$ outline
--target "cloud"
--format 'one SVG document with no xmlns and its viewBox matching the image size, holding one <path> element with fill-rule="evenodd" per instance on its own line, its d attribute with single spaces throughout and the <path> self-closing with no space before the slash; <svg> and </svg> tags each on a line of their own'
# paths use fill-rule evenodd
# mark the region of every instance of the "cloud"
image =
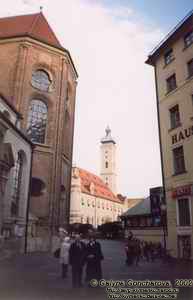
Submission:
<svg viewBox="0 0 193 300">
<path fill-rule="evenodd" d="M 7 0 L 5 6 L 6 11 L 12 7 L 11 13 L 38 11 L 40 4 L 44 7 L 43 11 L 51 26 L 65 48 L 69 49 L 79 73 L 77 92 L 74 156 L 74 162 L 81 167 L 97 173 L 100 171 L 100 140 L 104 134 L 105 126 L 109 124 L 117 141 L 118 155 L 117 161 L 118 169 L 118 186 L 120 192 L 132 197 L 147 195 L 150 187 L 161 184 L 161 176 L 157 125 L 155 92 L 153 71 L 151 67 L 144 64 L 147 54 L 161 38 L 163 34 L 160 29 L 139 19 L 137 13 L 128 6 L 107 6 L 98 1 L 74 0 L 57 2 L 49 0 L 36 1 L 30 0 L 21 1 L 16 0 L 14 6 L 11 0 Z"/>
</svg>

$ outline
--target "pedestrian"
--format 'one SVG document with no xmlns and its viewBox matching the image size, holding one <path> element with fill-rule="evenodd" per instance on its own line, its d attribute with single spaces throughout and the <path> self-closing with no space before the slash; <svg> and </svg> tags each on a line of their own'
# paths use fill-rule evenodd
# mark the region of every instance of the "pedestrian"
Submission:
<svg viewBox="0 0 193 300">
<path fill-rule="evenodd" d="M 147 242 L 145 240 L 143 250 L 144 256 L 147 262 L 149 262 L 149 246 Z"/>
<path fill-rule="evenodd" d="M 70 238 L 67 236 L 68 237 L 64 237 L 63 241 L 61 242 L 60 255 L 60 263 L 62 267 L 62 278 L 66 278 L 67 276 L 68 269 L 69 257 L 70 242 Z"/>
<path fill-rule="evenodd" d="M 149 246 L 149 252 L 151 260 L 151 262 L 154 262 L 155 254 L 155 246 L 152 241 L 151 243 L 150 241 Z"/>
<path fill-rule="evenodd" d="M 77 288 L 82 286 L 82 274 L 84 262 L 86 244 L 80 240 L 80 234 L 76 234 L 75 236 L 75 240 L 71 245 L 69 251 L 69 264 L 71 265 L 72 271 L 72 287 Z"/>
<path fill-rule="evenodd" d="M 86 247 L 85 261 L 86 263 L 86 276 L 85 280 L 88 284 L 89 288 L 90 286 L 90 280 L 93 279 L 99 280 L 102 279 L 102 269 L 101 262 L 104 258 L 101 248 L 100 242 L 96 241 L 96 237 L 94 232 L 90 232 L 89 235 L 89 241 Z"/>
<path fill-rule="evenodd" d="M 68 236 L 68 233 L 64 228 L 60 227 L 58 231 L 59 233 L 59 238 L 61 242 L 65 239 L 64 238 Z"/>
<path fill-rule="evenodd" d="M 134 236 L 129 236 L 128 239 L 126 249 L 127 260 L 126 261 L 128 265 L 132 265 L 135 257 L 135 241 L 133 237 Z"/>
<path fill-rule="evenodd" d="M 140 259 L 141 255 L 141 251 L 140 240 L 136 240 L 135 251 L 135 260 L 136 266 L 138 266 Z"/>
</svg>

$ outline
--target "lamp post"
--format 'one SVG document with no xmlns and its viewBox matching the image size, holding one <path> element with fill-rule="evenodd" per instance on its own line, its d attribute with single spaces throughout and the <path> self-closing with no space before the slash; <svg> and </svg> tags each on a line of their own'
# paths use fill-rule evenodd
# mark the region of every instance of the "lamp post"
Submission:
<svg viewBox="0 0 193 300">
<path fill-rule="evenodd" d="M 163 230 L 164 246 L 164 251 L 166 254 L 166 235 L 167 229 L 166 216 L 166 212 L 167 208 L 166 204 L 162 202 L 161 207 L 161 221 Z"/>
</svg>

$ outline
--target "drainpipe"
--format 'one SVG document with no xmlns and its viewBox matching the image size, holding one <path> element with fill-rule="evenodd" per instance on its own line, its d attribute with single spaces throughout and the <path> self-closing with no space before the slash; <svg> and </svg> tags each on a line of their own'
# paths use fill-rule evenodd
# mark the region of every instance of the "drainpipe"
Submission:
<svg viewBox="0 0 193 300">
<path fill-rule="evenodd" d="M 156 94 L 157 112 L 158 125 L 159 141 L 160 149 L 161 167 L 162 178 L 163 188 L 163 194 L 164 202 L 166 205 L 165 217 L 166 219 L 164 221 L 163 227 L 164 245 L 165 251 L 167 247 L 166 241 L 167 229 L 167 209 L 166 192 L 165 181 L 164 174 L 163 157 L 163 150 L 161 138 L 161 134 L 160 117 L 159 102 L 158 91 L 157 74 L 156 66 L 154 66 L 155 83 L 156 87 Z"/>
<path fill-rule="evenodd" d="M 30 199 L 31 194 L 32 178 L 32 171 L 33 155 L 33 151 L 34 145 L 31 145 L 32 149 L 31 147 L 31 157 L 30 174 L 29 181 L 28 196 L 26 212 L 26 217 L 25 232 L 24 249 L 24 254 L 27 254 L 27 249 L 28 235 L 28 231 L 29 215 Z"/>
</svg>

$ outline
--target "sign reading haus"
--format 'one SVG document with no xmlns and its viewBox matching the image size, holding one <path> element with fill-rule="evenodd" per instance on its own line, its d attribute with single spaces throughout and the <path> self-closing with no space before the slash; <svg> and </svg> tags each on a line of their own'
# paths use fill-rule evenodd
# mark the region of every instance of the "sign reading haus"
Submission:
<svg viewBox="0 0 193 300">
<path fill-rule="evenodd" d="M 184 140 L 187 138 L 188 138 L 193 135 L 193 126 L 190 127 L 185 129 L 184 129 L 173 135 L 172 135 L 171 139 L 172 137 L 172 144 L 174 144 Z"/>
</svg>

